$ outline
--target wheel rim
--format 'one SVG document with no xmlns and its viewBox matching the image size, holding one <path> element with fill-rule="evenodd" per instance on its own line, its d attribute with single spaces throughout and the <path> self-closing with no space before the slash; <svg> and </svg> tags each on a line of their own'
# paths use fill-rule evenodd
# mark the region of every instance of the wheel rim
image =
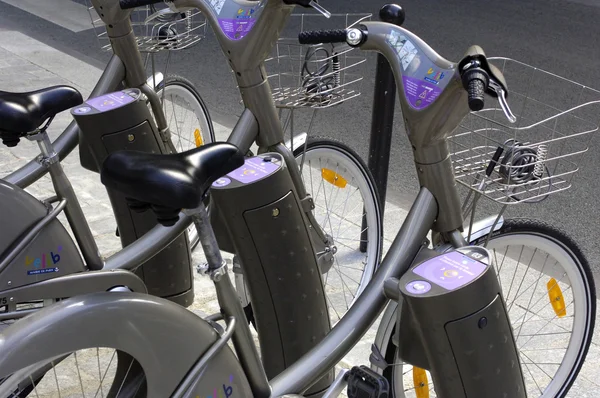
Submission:
<svg viewBox="0 0 600 398">
<path fill-rule="evenodd" d="M 531 302 L 524 316 L 514 309 L 527 298 L 523 293 L 528 279 L 527 275 L 517 284 L 519 274 L 512 279 L 506 292 L 504 281 L 502 284 L 507 303 L 520 357 L 529 397 L 537 396 L 553 397 L 558 395 L 567 380 L 571 377 L 571 371 L 581 359 L 581 343 L 586 340 L 588 318 L 590 310 L 587 287 L 579 264 L 575 262 L 574 256 L 553 239 L 534 234 L 507 234 L 492 240 L 488 246 L 493 255 L 497 255 L 500 248 L 507 246 L 521 247 L 526 246 L 535 247 L 538 251 L 532 254 L 537 262 L 531 268 L 539 268 L 540 280 L 531 293 L 527 303 Z M 567 315 L 560 317 L 550 303 L 548 289 L 549 277 L 554 278 L 558 284 L 551 283 L 551 288 L 560 287 L 566 305 Z M 565 348 L 548 347 L 546 337 L 536 339 L 535 335 L 541 336 L 547 333 L 555 336 L 556 340 L 566 338 L 569 329 L 571 330 L 568 343 Z M 543 312 L 538 320 L 532 315 L 526 316 L 528 312 L 533 312 L 539 308 Z M 531 362 L 541 353 L 545 353 L 542 359 L 544 365 Z M 500 278 L 505 274 L 503 270 L 506 264 L 495 269 L 500 269 Z M 548 376 L 552 377 L 543 388 L 542 381 Z M 522 250 L 518 253 L 523 258 L 527 258 L 527 253 Z M 569 318 L 572 314 L 572 328 L 567 328 Z M 535 375 L 540 373 L 549 373 L 540 379 Z M 548 262 L 551 257 L 555 263 L 554 268 Z M 525 246 L 524 235 L 530 240 Z M 548 356 L 553 356 L 549 363 Z M 547 295 L 539 294 L 540 290 Z M 561 357 L 560 352 L 565 350 Z M 540 255 L 544 256 L 543 261 Z"/>
<path fill-rule="evenodd" d="M 540 235 L 531 232 L 500 235 L 491 239 L 487 247 L 492 254 L 508 309 L 509 315 L 520 356 L 528 397 L 554 397 L 565 393 L 564 387 L 570 384 L 574 376 L 571 370 L 578 367 L 582 360 L 583 349 L 588 338 L 588 320 L 590 316 L 589 293 L 586 282 L 586 276 L 573 254 L 559 242 L 546 235 Z M 417 394 L 418 389 L 413 380 L 413 367 L 394 357 L 395 364 L 393 381 L 403 380 L 393 387 L 397 397 L 417 398 L 436 397 L 430 373 L 426 372 L 429 388 L 428 393 Z M 554 278 L 561 290 L 567 313 L 561 318 L 550 302 L 549 286 L 555 287 L 557 284 L 549 284 L 550 278 Z M 521 268 L 510 275 L 511 267 L 504 257 L 512 258 Z M 572 319 L 570 329 L 564 326 L 569 324 L 568 319 Z M 530 260 L 528 266 L 523 267 L 526 259 Z M 521 308 L 523 302 L 530 304 L 525 308 Z M 556 346 L 559 339 L 563 344 Z M 539 359 L 544 362 L 534 362 Z M 535 271 L 539 277 L 535 278 Z"/>
<path fill-rule="evenodd" d="M 380 254 L 379 234 L 381 229 L 377 206 L 374 197 L 374 192 L 367 178 L 357 163 L 339 147 L 320 145 L 306 150 L 302 164 L 303 154 L 298 154 L 297 160 L 302 166 L 302 175 L 304 183 L 315 204 L 314 217 L 326 234 L 333 238 L 333 245 L 337 250 L 334 256 L 334 262 L 330 269 L 323 277 L 330 315 L 332 323 L 337 323 L 365 288 L 374 273 Z M 367 225 L 366 232 L 367 248 L 365 253 L 361 253 L 359 249 L 361 238 L 362 215 L 366 216 Z"/>
<path fill-rule="evenodd" d="M 193 93 L 186 87 L 178 84 L 170 83 L 166 83 L 165 88 L 163 106 L 165 117 L 171 133 L 171 140 L 177 152 L 183 152 L 214 141 L 214 139 L 211 134 L 211 130 L 202 105 Z M 194 245 L 198 240 L 197 232 L 193 224 L 187 228 L 189 241 Z M 163 100 L 163 92 L 161 89 L 158 93 L 159 97 Z"/>
<path fill-rule="evenodd" d="M 137 380 L 141 382 L 134 387 L 133 383 L 124 381 L 138 370 L 134 359 L 126 355 L 122 356 L 118 354 L 116 350 L 108 348 L 91 348 L 78 351 L 64 357 L 51 359 L 30 366 L 8 377 L 0 383 L 0 396 L 11 396 L 17 398 L 31 397 L 37 398 L 77 396 L 88 397 L 118 397 L 132 396 L 132 390 L 137 391 L 140 386 L 144 384 L 143 376 Z M 128 357 L 130 361 L 125 361 L 123 357 Z"/>
</svg>

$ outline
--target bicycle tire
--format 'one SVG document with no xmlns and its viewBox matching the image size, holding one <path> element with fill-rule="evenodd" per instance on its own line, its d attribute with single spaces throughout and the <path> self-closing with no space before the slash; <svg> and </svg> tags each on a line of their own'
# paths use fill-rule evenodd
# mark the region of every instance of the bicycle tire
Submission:
<svg viewBox="0 0 600 398">
<path fill-rule="evenodd" d="M 573 333 L 570 338 L 563 358 L 560 362 L 552 380 L 543 388 L 536 384 L 543 398 L 561 398 L 565 397 L 580 371 L 590 346 L 592 339 L 596 313 L 596 294 L 595 285 L 589 264 L 578 244 L 563 231 L 542 221 L 527 219 L 510 219 L 505 221 L 500 229 L 492 233 L 487 247 L 492 249 L 492 254 L 497 255 L 497 248 L 501 244 L 519 241 L 523 251 L 527 247 L 535 247 L 531 261 L 538 251 L 546 249 L 556 254 L 565 255 L 563 266 L 568 265 L 572 268 L 564 271 L 569 274 L 569 282 L 576 284 L 582 290 L 572 295 L 579 295 L 579 303 L 575 302 L 573 306 L 578 306 L 581 311 L 577 320 L 573 319 L 573 331 L 577 327 L 582 329 L 577 333 L 580 338 L 573 340 Z M 414 392 L 404 393 L 417 387 L 426 388 L 435 393 L 428 383 L 406 389 L 403 382 L 397 383 L 398 377 L 405 373 L 400 359 L 396 357 L 396 348 L 391 340 L 395 327 L 395 305 L 388 308 L 388 324 L 380 326 L 378 333 L 378 347 L 388 363 L 394 364 L 383 371 L 397 397 L 410 398 L 416 396 Z M 530 379 L 533 375 L 526 364 L 523 369 L 527 390 L 534 389 Z M 510 288 L 508 292 L 503 288 L 510 316 L 511 298 L 520 299 L 519 290 L 512 297 Z M 524 354 L 522 348 L 532 337 L 523 344 L 519 339 L 519 333 L 515 333 L 522 364 Z M 486 244 L 487 235 L 473 241 L 472 244 L 481 245 Z M 560 350 L 553 347 L 545 347 L 537 350 Z M 519 329 L 521 330 L 526 322 L 525 318 Z M 534 394 L 528 391 L 529 397 L 538 396 Z M 579 278 L 575 283 L 570 277 Z M 538 246 L 529 246 L 530 242 Z M 556 378 L 560 371 L 560 379 Z M 531 311 L 532 307 L 525 310 Z M 508 253 L 508 247 L 504 253 Z"/>
<path fill-rule="evenodd" d="M 317 136 L 308 138 L 306 145 L 299 146 L 293 153 L 300 166 L 302 162 L 302 156 L 306 153 L 305 162 L 320 156 L 329 160 L 334 161 L 341 158 L 352 170 L 345 169 L 346 173 L 338 170 L 352 184 L 357 179 L 362 180 L 355 184 L 361 187 L 361 195 L 368 195 L 366 202 L 370 203 L 369 217 L 371 221 L 369 226 L 368 241 L 376 241 L 371 245 L 367 245 L 367 250 L 371 252 L 365 256 L 368 260 L 363 264 L 360 282 L 353 291 L 349 291 L 352 283 L 347 280 L 356 275 L 346 275 L 347 271 L 335 270 L 336 265 L 339 268 L 349 265 L 334 264 L 324 278 L 325 287 L 332 324 L 340 320 L 345 312 L 350 308 L 360 293 L 364 290 L 374 274 L 380 261 L 383 247 L 383 222 L 379 197 L 374 179 L 367 166 L 357 153 L 346 145 L 336 140 Z M 342 284 L 327 283 L 329 280 L 327 274 L 332 272 L 333 268 L 338 275 L 337 281 Z M 256 327 L 252 311 L 251 304 L 245 307 L 248 320 Z M 332 298 L 334 295 L 340 296 L 340 291 L 343 296 L 344 300 L 340 300 L 341 308 L 334 307 Z M 309 192 L 316 203 L 319 198 Z M 356 273 L 359 268 L 353 267 L 350 272 Z M 353 174 L 351 178 L 347 178 L 349 173 Z M 332 236 L 335 245 L 336 237 Z M 337 252 L 342 255 L 349 254 Z M 336 154 L 331 156 L 331 151 Z M 310 191 L 310 186 L 305 187 Z M 319 203 L 314 204 L 319 208 Z M 303 172 L 304 182 L 306 178 Z"/>
<path fill-rule="evenodd" d="M 311 196 L 316 208 L 313 212 L 324 231 L 333 239 L 333 246 L 337 250 L 332 268 L 324 276 L 325 289 L 328 297 L 332 323 L 339 321 L 371 280 L 380 262 L 383 248 L 383 219 L 380 200 L 374 178 L 362 158 L 352 149 L 340 141 L 318 136 L 312 136 L 307 139 L 306 144 L 297 148 L 294 153 L 300 167 L 307 191 Z M 344 215 L 336 214 L 341 223 L 347 221 L 351 226 L 340 233 L 340 227 L 334 235 L 330 213 L 323 220 L 315 213 L 319 207 L 329 209 L 341 191 L 347 191 L 347 199 L 357 193 L 348 187 L 356 188 L 361 196 L 354 208 L 363 204 L 363 214 L 357 218 L 352 214 L 353 220 L 346 220 Z M 325 187 L 324 169 L 333 171 L 336 179 L 338 175 L 345 180 L 348 185 L 338 190 L 332 181 L 328 182 L 332 192 L 328 198 L 323 187 L 324 196 L 320 196 L 319 187 L 315 195 L 313 180 L 318 179 Z M 359 246 L 363 240 L 361 235 L 362 229 L 362 216 L 367 217 L 367 249 L 364 257 L 359 254 Z M 339 300 L 341 305 L 334 305 L 333 300 L 334 294 L 339 296 L 341 291 L 344 300 Z M 305 168 L 318 167 L 321 171 L 321 175 L 311 176 L 312 172 Z M 340 257 L 353 259 L 351 264 L 337 262 Z M 359 240 L 353 241 L 351 248 L 348 236 L 356 236 Z M 356 289 L 351 291 L 353 283 L 357 284 Z M 363 263 L 362 272 L 358 271 Z M 360 281 L 356 280 L 360 272 Z M 336 278 L 330 279 L 330 273 Z M 339 319 L 333 319 L 334 313 Z M 319 164 L 312 165 L 316 160 Z M 309 178 L 311 183 L 306 183 Z"/>
<path fill-rule="evenodd" d="M 216 141 L 213 124 L 206 104 L 197 89 L 191 81 L 181 76 L 175 75 L 169 75 L 158 86 L 156 91 L 163 101 L 163 89 L 164 93 L 163 109 L 171 134 L 171 139 L 174 149 L 178 152 L 183 152 L 197 147 L 198 142 L 194 136 L 196 129 L 200 129 L 201 145 Z M 198 234 L 192 223 L 188 229 L 188 237 L 190 244 L 190 248 L 193 250 L 199 242 Z M 177 114 L 182 107 L 182 103 L 196 116 L 197 120 L 186 125 L 185 121 L 190 120 L 189 116 L 184 116 L 177 119 Z M 174 104 L 177 102 L 177 110 Z M 185 137 L 181 136 L 185 133 Z"/>
</svg>

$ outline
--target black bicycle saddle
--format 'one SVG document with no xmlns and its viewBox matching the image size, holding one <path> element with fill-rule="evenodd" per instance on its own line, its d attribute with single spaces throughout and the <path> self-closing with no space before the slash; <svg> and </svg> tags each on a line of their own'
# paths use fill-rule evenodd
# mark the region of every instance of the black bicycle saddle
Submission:
<svg viewBox="0 0 600 398">
<path fill-rule="evenodd" d="M 101 180 L 104 185 L 121 193 L 128 199 L 132 209 L 143 211 L 151 207 L 163 225 L 171 225 L 176 223 L 180 209 L 192 209 L 197 207 L 214 181 L 244 164 L 244 156 L 235 145 L 224 143 L 213 143 L 184 152 L 168 155 L 125 150 L 110 154 L 104 161 L 101 172 Z"/>
<path fill-rule="evenodd" d="M 63 111 L 83 103 L 83 99 L 81 95 L 75 88 L 67 86 L 54 86 L 31 92 L 19 93 L 0 91 L 0 136 L 6 146 L 16 146 L 20 137 L 39 128 L 47 119 Z"/>
</svg>

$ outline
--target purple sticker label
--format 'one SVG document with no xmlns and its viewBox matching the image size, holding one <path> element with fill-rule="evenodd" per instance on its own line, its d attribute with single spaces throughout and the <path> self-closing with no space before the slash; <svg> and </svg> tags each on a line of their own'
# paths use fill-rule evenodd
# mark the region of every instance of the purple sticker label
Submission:
<svg viewBox="0 0 600 398">
<path fill-rule="evenodd" d="M 247 184 L 257 181 L 275 172 L 279 167 L 278 165 L 272 162 L 266 162 L 262 157 L 254 157 L 245 160 L 245 165 L 228 174 L 228 176 L 242 183 Z"/>
<path fill-rule="evenodd" d="M 215 181 L 212 185 L 214 187 L 224 187 L 230 184 L 231 182 L 231 180 L 230 179 L 226 177 L 222 177 Z"/>
<path fill-rule="evenodd" d="M 124 92 L 116 92 L 108 94 L 102 96 L 87 100 L 86 103 L 94 108 L 99 111 L 102 112 L 118 108 L 122 106 L 130 103 L 134 101 L 134 98 L 128 94 Z"/>
<path fill-rule="evenodd" d="M 412 107 L 418 110 L 423 109 L 435 101 L 440 94 L 442 90 L 436 85 L 413 77 L 403 76 L 403 80 L 405 96 Z"/>
<path fill-rule="evenodd" d="M 241 39 L 247 35 L 251 30 L 255 23 L 255 19 L 242 19 L 238 18 L 236 19 L 219 19 L 219 24 L 222 30 L 228 38 L 233 40 L 237 40 Z"/>
<path fill-rule="evenodd" d="M 426 293 L 431 290 L 431 284 L 425 281 L 421 281 L 419 280 L 417 281 L 413 281 L 407 284 L 406 286 L 406 290 L 411 293 L 414 294 L 422 294 Z"/>
<path fill-rule="evenodd" d="M 475 279 L 485 271 L 486 265 L 480 262 L 455 251 L 435 258 L 425 262 L 416 267 L 412 272 L 434 283 L 439 286 L 448 290 L 455 290 L 469 283 Z"/>
</svg>

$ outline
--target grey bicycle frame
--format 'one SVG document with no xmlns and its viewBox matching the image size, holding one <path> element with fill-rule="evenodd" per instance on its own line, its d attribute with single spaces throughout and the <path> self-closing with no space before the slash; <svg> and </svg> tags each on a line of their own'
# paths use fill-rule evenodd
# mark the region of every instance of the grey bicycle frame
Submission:
<svg viewBox="0 0 600 398">
<path fill-rule="evenodd" d="M 256 140 L 262 152 L 271 149 L 282 154 L 288 166 L 295 164 L 295 159 L 284 144 L 283 130 L 272 97 L 263 64 L 294 6 L 282 6 L 281 1 L 260 2 L 256 15 L 264 14 L 247 37 L 238 41 L 230 41 L 218 27 L 215 32 L 234 70 L 246 108 L 228 140 L 246 152 Z M 167 123 L 157 94 L 146 82 L 145 70 L 129 20 L 130 10 L 121 10 L 118 0 L 92 0 L 93 5 L 105 24 L 114 53 L 90 97 L 94 97 L 119 89 L 123 81 L 130 87 L 137 87 L 148 97 L 164 142 L 170 142 Z M 179 236 L 192 221 L 181 213 L 179 222 L 172 228 L 157 226 L 150 232 L 105 261 L 104 267 L 92 265 L 91 269 L 132 269 L 156 255 L 163 242 L 167 244 Z M 36 160 L 32 160 L 28 164 L 5 177 L 7 181 L 24 189 L 48 172 L 48 168 Z M 61 161 L 77 146 L 79 129 L 73 121 L 52 145 Z M 96 259 L 93 263 L 99 264 L 95 242 L 92 235 L 84 230 L 77 234 L 84 258 Z M 204 1 L 184 1 L 178 7 L 197 7 L 205 13 L 214 27 L 219 26 L 214 12 Z M 300 198 L 306 198 L 306 190 L 297 167 L 289 167 L 292 179 Z M 67 199 L 67 206 L 77 203 L 77 198 L 64 190 L 57 193 Z M 322 242 L 326 239 L 320 228 L 311 228 Z M 73 224 L 86 225 L 86 220 L 79 216 L 73 218 Z M 314 226 L 318 226 L 311 212 L 307 210 L 307 215 Z M 248 5 L 257 3 L 242 0 L 239 4 Z"/>
<path fill-rule="evenodd" d="M 454 185 L 446 179 L 453 181 L 446 142 L 446 138 L 468 112 L 465 93 L 455 72 L 445 90 L 430 107 L 428 112 L 419 113 L 411 110 L 406 99 L 401 97 L 401 103 L 406 119 L 421 184 L 421 189 L 379 269 L 363 293 L 331 332 L 309 352 L 271 381 L 271 396 L 276 397 L 286 394 L 299 394 L 306 390 L 323 374 L 333 367 L 360 339 L 385 307 L 388 301 L 384 294 L 384 283 L 391 277 L 400 277 L 413 264 L 421 249 L 428 244 L 426 236 L 431 229 L 446 233 L 454 246 L 462 246 L 464 241 L 459 231 L 462 227 L 462 218 L 459 205 L 457 209 L 452 196 L 457 195 Z M 401 66 L 397 56 L 386 41 L 391 30 L 410 38 L 437 65 L 447 70 L 455 70 L 455 65 L 443 59 L 421 40 L 410 32 L 392 25 L 378 22 L 363 23 L 369 33 L 368 40 L 361 46 L 365 50 L 377 50 L 386 56 L 395 72 L 397 82 L 402 82 Z M 254 122 L 243 117 L 238 125 L 238 129 L 255 129 Z M 177 5 L 205 4 L 200 0 L 179 0 Z M 54 322 L 61 323 L 61 318 L 57 317 Z M 231 137 L 238 136 L 235 130 Z M 260 27 L 260 19 L 256 26 Z"/>
</svg>

